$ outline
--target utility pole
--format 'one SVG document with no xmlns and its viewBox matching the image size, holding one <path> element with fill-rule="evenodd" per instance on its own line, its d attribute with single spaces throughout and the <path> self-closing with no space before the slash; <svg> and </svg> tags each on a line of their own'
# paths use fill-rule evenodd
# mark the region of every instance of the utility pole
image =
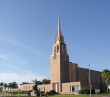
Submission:
<svg viewBox="0 0 110 97">
<path fill-rule="evenodd" d="M 89 66 L 89 80 L 90 92 L 90 97 L 91 97 L 91 82 L 90 71 L 90 64 L 88 64 Z"/>
</svg>

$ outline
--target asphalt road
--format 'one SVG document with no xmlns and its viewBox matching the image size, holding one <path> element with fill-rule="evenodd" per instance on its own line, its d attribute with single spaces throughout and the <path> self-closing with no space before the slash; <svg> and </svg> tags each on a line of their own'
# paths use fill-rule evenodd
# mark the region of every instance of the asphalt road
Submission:
<svg viewBox="0 0 110 97">
<path fill-rule="evenodd" d="M 110 96 L 102 96 L 105 97 L 110 97 Z"/>
</svg>

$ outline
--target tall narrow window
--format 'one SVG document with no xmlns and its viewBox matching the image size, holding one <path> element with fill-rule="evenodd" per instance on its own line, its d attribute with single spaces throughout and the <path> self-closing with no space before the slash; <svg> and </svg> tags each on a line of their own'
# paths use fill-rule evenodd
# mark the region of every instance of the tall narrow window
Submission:
<svg viewBox="0 0 110 97">
<path fill-rule="evenodd" d="M 63 48 L 64 58 L 65 60 L 65 45 Z"/>
<path fill-rule="evenodd" d="M 59 45 L 57 45 L 57 54 L 59 51 Z"/>
<path fill-rule="evenodd" d="M 56 47 L 54 47 L 54 54 L 56 54 Z"/>
<path fill-rule="evenodd" d="M 54 47 L 54 58 L 56 58 L 56 47 Z"/>
</svg>

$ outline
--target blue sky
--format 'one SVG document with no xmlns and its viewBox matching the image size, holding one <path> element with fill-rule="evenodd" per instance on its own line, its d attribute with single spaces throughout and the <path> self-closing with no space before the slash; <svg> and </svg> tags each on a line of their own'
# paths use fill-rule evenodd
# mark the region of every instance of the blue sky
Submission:
<svg viewBox="0 0 110 97">
<path fill-rule="evenodd" d="M 110 70 L 110 13 L 110 0 L 7 0 L 1 0 L 0 3 L 0 81 L 9 82 L 16 81 L 19 83 L 23 81 L 27 81 L 31 82 L 34 79 L 42 80 L 44 78 L 50 78 L 50 56 L 52 52 L 53 44 L 55 41 L 55 37 L 57 34 L 58 19 L 58 15 L 60 14 L 61 26 L 61 30 L 64 37 L 65 42 L 67 45 L 67 49 L 69 56 L 70 61 L 74 63 L 78 63 L 79 67 L 88 68 L 88 64 L 91 64 L 91 69 L 101 71 L 106 68 Z"/>
</svg>

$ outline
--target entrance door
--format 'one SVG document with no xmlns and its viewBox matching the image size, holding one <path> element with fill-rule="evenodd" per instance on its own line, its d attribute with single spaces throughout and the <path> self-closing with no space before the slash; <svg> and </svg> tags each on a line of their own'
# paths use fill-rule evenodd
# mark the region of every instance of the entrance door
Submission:
<svg viewBox="0 0 110 97">
<path fill-rule="evenodd" d="M 55 87 L 55 91 L 58 92 L 58 84 L 56 82 Z"/>
</svg>

